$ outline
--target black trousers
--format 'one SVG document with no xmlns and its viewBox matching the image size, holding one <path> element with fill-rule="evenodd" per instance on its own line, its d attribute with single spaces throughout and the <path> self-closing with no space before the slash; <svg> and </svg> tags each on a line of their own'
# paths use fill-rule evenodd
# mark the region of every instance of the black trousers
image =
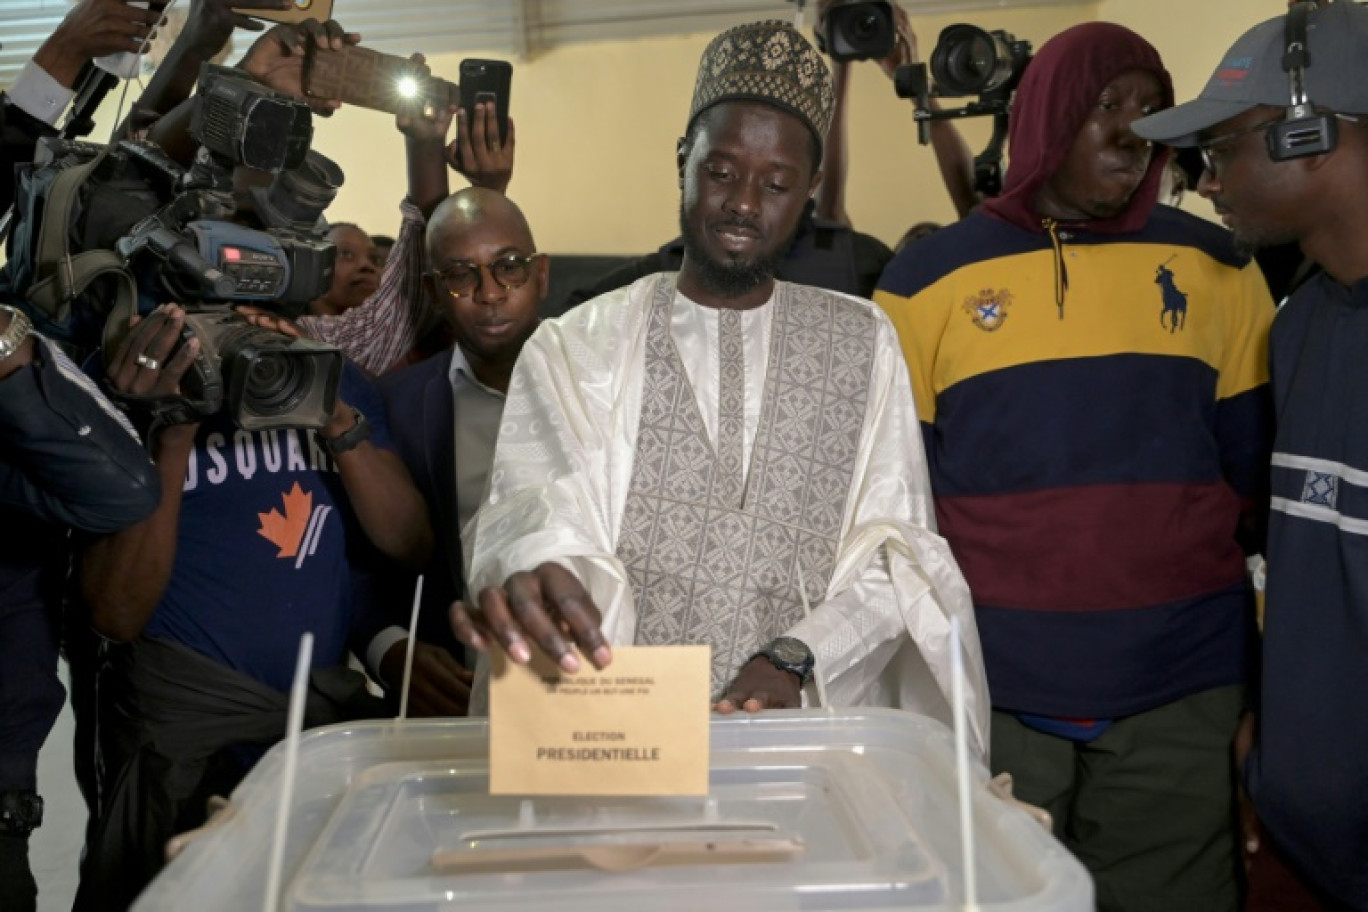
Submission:
<svg viewBox="0 0 1368 912">
<path fill-rule="evenodd" d="M 61 708 L 65 693 L 58 677 L 57 619 L 42 603 L 0 605 L 0 793 L 35 791 L 38 754 Z M 32 912 L 36 902 L 36 885 L 29 866 L 29 837 L 0 834 L 0 911 Z"/>
<path fill-rule="evenodd" d="M 252 758 L 284 737 L 289 697 L 179 644 L 142 638 L 129 644 L 109 644 L 99 668 L 96 745 L 98 750 L 99 810 L 89 834 L 74 911 L 126 909 L 164 865 L 164 847 L 170 838 L 204 823 L 208 797 L 229 794 L 247 771 Z M 384 702 L 367 694 L 361 674 L 340 667 L 314 670 L 305 711 L 305 727 L 384 714 Z"/>
</svg>

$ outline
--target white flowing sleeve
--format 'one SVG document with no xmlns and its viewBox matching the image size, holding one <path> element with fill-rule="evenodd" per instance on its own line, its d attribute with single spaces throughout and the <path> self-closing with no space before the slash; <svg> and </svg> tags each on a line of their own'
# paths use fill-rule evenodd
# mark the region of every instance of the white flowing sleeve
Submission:
<svg viewBox="0 0 1368 912">
<path fill-rule="evenodd" d="M 966 690 L 966 718 L 981 754 L 987 755 L 990 708 L 987 683 L 969 590 L 946 541 L 937 534 L 924 447 L 906 367 L 892 325 L 876 307 L 877 349 L 866 420 L 835 566 L 825 598 L 816 598 L 812 614 L 788 633 L 806 643 L 816 654 L 815 674 L 822 676 L 829 700 L 834 706 L 867 705 L 895 706 L 951 722 L 951 617 L 960 618 Z"/>
<path fill-rule="evenodd" d="M 559 320 L 544 323 L 523 348 L 512 376 L 491 473 L 489 498 L 477 516 L 468 577 L 472 591 L 503 583 L 510 575 L 552 561 L 564 564 L 581 579 L 603 616 L 602 630 L 613 645 L 629 644 L 634 640 L 635 616 L 627 573 L 614 552 L 634 454 L 626 442 L 635 436 L 644 354 L 644 307 L 633 305 L 635 286 L 588 302 Z"/>
</svg>

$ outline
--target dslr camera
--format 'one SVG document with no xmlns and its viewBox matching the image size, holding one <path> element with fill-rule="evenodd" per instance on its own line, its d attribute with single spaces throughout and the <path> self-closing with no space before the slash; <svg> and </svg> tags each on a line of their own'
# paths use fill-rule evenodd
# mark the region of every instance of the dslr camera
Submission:
<svg viewBox="0 0 1368 912">
<path fill-rule="evenodd" d="M 1011 33 L 1001 30 L 988 31 L 970 24 L 955 24 L 944 29 L 931 56 L 930 71 L 936 95 L 947 97 L 979 96 L 989 100 L 1004 95 L 1009 99 L 1031 59 L 1032 48 L 1029 42 L 1017 40 Z"/>
<path fill-rule="evenodd" d="M 828 10 L 824 20 L 820 23 L 815 35 L 818 48 L 835 61 L 851 61 L 881 59 L 892 53 L 896 45 L 897 35 L 893 10 L 889 0 L 836 0 Z"/>
<path fill-rule="evenodd" d="M 242 430 L 324 427 L 335 405 L 344 358 L 335 347 L 252 326 L 232 308 L 246 303 L 292 319 L 331 286 L 335 256 L 320 217 L 344 180 L 339 166 L 311 150 L 312 113 L 306 104 L 260 85 L 233 69 L 204 65 L 190 131 L 199 146 L 192 166 L 185 170 L 150 143 L 124 141 L 107 148 L 57 139 L 48 141 L 32 167 L 21 173 L 6 285 L 37 325 L 79 355 L 100 346 L 107 364 L 125 336 L 131 316 L 169 301 L 186 309 L 183 342 L 198 337 L 201 351 L 182 381 L 180 396 L 140 401 L 162 423 L 193 421 L 224 410 Z"/>
<path fill-rule="evenodd" d="M 1003 30 L 988 31 L 973 25 L 961 23 L 949 26 L 942 31 L 930 58 L 930 64 L 912 64 L 899 66 L 895 74 L 895 89 L 899 97 L 913 100 L 921 145 L 930 143 L 930 121 L 977 116 L 992 116 L 995 121 L 989 145 L 975 159 L 975 188 L 986 196 L 995 196 L 1001 191 L 1003 146 L 1007 137 L 1012 96 L 1032 58 L 1032 45 Z M 961 107 L 931 110 L 929 100 L 933 97 L 978 97 Z"/>
</svg>

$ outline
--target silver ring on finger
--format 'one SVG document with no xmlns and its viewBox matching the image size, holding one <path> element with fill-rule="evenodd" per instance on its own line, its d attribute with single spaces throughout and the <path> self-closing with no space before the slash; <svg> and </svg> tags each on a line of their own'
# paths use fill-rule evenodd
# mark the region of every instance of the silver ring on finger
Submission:
<svg viewBox="0 0 1368 912">
<path fill-rule="evenodd" d="M 149 356 L 145 353 L 137 356 L 136 363 L 140 366 L 153 371 L 158 370 L 161 366 L 158 360 Z"/>
</svg>

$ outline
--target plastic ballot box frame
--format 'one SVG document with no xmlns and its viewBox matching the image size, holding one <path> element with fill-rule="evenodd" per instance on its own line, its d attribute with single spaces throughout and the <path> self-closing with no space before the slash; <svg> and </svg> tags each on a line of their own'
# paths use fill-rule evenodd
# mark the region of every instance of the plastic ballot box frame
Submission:
<svg viewBox="0 0 1368 912">
<path fill-rule="evenodd" d="M 487 727 L 485 719 L 357 723 L 311 730 L 301 740 L 284 860 L 281 910 L 359 912 L 462 909 L 579 912 L 638 912 L 642 910 L 922 910 L 960 908 L 964 886 L 951 731 L 932 719 L 892 709 L 854 711 L 795 710 L 717 717 L 711 722 L 709 795 L 678 798 L 490 796 Z M 231 796 L 231 813 L 186 848 L 140 896 L 134 912 L 245 912 L 262 908 L 284 753 L 282 744 L 268 753 Z M 972 772 L 978 906 L 985 912 L 1086 912 L 1093 908 L 1093 887 L 1084 867 L 1028 814 L 989 793 L 987 769 L 976 763 Z"/>
</svg>

